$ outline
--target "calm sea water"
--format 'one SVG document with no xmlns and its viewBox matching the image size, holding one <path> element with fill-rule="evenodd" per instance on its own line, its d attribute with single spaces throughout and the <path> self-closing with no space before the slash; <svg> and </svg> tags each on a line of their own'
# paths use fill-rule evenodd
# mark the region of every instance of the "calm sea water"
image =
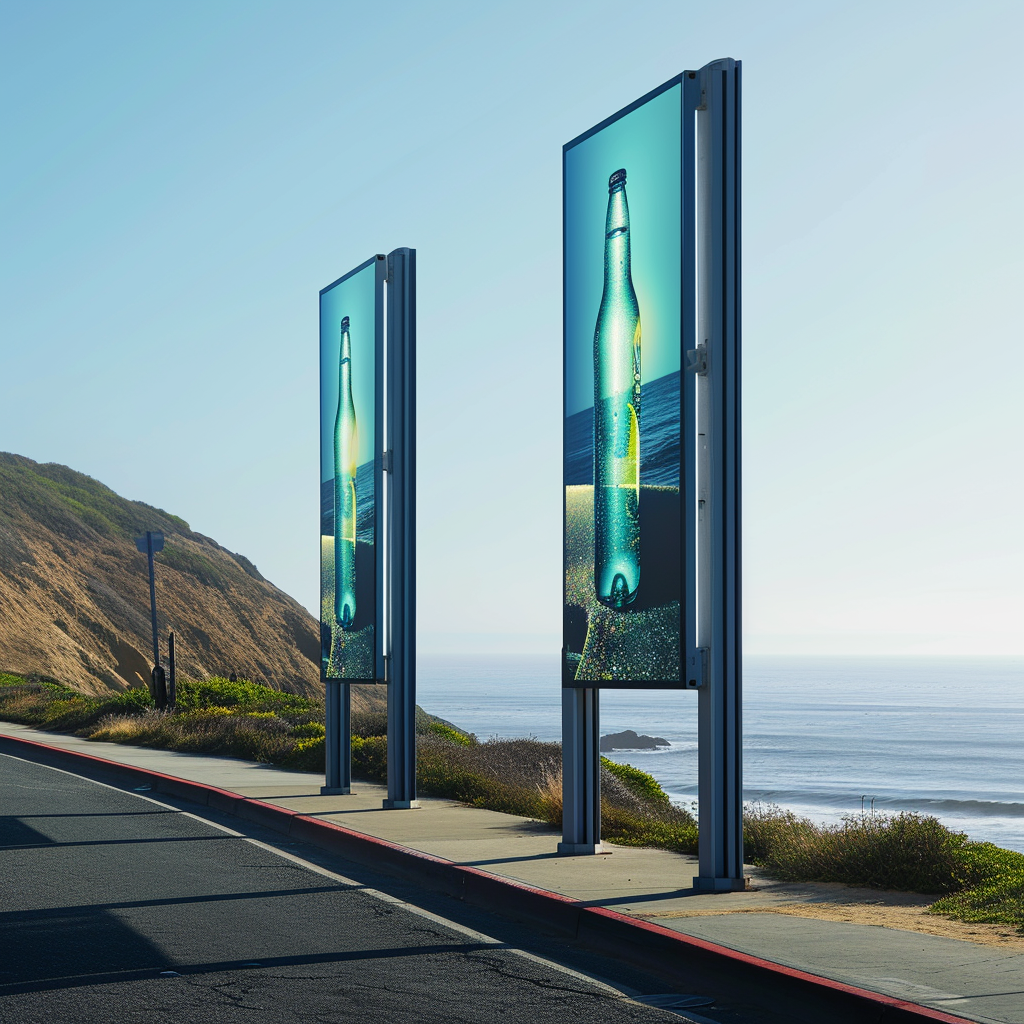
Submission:
<svg viewBox="0 0 1024 1024">
<path fill-rule="evenodd" d="M 816 658 L 747 657 L 744 672 L 744 799 L 772 801 L 823 823 L 872 807 L 881 811 L 916 811 L 937 816 L 944 825 L 1024 853 L 1024 659 Z M 418 704 L 484 738 L 530 736 L 545 740 L 560 740 L 559 665 L 556 656 L 421 656 L 418 665 Z M 674 799 L 687 805 L 697 798 L 696 693 L 604 690 L 601 696 L 601 734 L 630 729 L 670 741 L 667 750 L 619 752 L 611 756 L 652 773 Z"/>
<path fill-rule="evenodd" d="M 680 372 L 676 371 L 642 385 L 640 428 L 640 478 L 643 485 L 679 486 L 680 452 L 679 422 L 680 412 Z M 594 410 L 592 406 L 567 418 L 565 424 L 565 484 L 592 484 L 594 480 L 593 447 L 594 437 Z"/>
<path fill-rule="evenodd" d="M 375 502 L 374 489 L 374 463 L 371 461 L 357 467 L 356 476 L 357 541 L 373 544 Z M 334 530 L 334 478 L 321 483 L 321 535 L 331 535 Z"/>
</svg>

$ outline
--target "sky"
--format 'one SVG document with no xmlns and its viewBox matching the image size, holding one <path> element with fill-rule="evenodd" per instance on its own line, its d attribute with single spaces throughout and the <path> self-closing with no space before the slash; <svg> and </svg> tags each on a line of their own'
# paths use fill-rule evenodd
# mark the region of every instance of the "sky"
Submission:
<svg viewBox="0 0 1024 1024">
<path fill-rule="evenodd" d="M 77 468 L 127 496 L 166 509 L 255 563 L 268 578 L 315 612 L 318 587 L 318 290 L 374 254 L 407 245 L 418 249 L 418 594 L 420 651 L 558 651 L 561 616 L 561 145 L 679 72 L 725 56 L 743 60 L 744 632 L 750 654 L 1024 654 L 1022 255 L 1021 6 L 1020 2 L 699 3 L 353 2 L 0 2 L 0 395 L 0 449 Z"/>
</svg>

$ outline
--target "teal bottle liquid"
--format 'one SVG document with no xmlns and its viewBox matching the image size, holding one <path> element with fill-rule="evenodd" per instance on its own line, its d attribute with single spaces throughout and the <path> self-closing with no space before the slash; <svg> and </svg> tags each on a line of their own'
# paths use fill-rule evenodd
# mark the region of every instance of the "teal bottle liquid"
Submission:
<svg viewBox="0 0 1024 1024">
<path fill-rule="evenodd" d="M 626 169 L 619 169 L 610 176 L 605 238 L 603 291 L 594 337 L 594 373 L 595 401 L 594 434 L 595 586 L 597 601 L 611 608 L 622 610 L 635 600 L 640 578 L 639 469 L 640 442 L 641 342 L 640 312 L 631 277 L 629 212 L 626 194 Z"/>
<path fill-rule="evenodd" d="M 350 628 L 355 618 L 356 610 L 356 574 L 355 559 L 356 537 L 356 508 L 355 485 L 357 453 L 357 424 L 352 392 L 350 323 L 348 316 L 341 320 L 341 337 L 339 371 L 339 396 L 334 435 L 334 539 L 335 585 L 334 613 L 336 622 L 344 629 Z"/>
</svg>

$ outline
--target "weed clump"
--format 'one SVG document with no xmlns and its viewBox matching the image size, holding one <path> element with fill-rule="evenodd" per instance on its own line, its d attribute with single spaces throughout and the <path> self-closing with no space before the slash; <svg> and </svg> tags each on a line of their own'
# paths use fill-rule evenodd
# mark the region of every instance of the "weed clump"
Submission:
<svg viewBox="0 0 1024 1024">
<path fill-rule="evenodd" d="M 849 815 L 836 825 L 820 826 L 775 807 L 748 806 L 744 821 L 746 855 L 780 879 L 835 882 L 926 893 L 946 893 L 959 889 L 967 882 L 963 852 L 968 837 L 945 828 L 936 818 L 912 813 Z"/>
<path fill-rule="evenodd" d="M 744 839 L 746 860 L 764 867 L 769 874 L 782 880 L 831 882 L 940 895 L 929 911 L 967 921 L 1013 924 L 1024 934 L 1024 855 L 986 843 L 973 842 L 964 834 L 947 829 L 935 817 L 910 813 L 849 815 L 838 824 L 820 826 L 772 804 L 748 804 L 744 812 Z"/>
</svg>

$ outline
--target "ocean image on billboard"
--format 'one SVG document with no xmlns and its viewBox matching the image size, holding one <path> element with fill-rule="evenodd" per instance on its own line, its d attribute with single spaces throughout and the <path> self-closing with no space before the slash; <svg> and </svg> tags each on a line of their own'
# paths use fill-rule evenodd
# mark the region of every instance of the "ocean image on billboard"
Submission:
<svg viewBox="0 0 1024 1024">
<path fill-rule="evenodd" d="M 680 683 L 681 568 L 680 429 L 681 89 L 677 84 L 565 152 L 565 399 L 564 454 L 565 516 L 565 673 L 574 683 Z"/>
<path fill-rule="evenodd" d="M 321 588 L 321 672 L 323 679 L 374 680 L 375 553 L 375 388 L 377 324 L 376 269 L 372 264 L 326 290 L 321 296 L 321 467 L 320 504 Z"/>
</svg>

